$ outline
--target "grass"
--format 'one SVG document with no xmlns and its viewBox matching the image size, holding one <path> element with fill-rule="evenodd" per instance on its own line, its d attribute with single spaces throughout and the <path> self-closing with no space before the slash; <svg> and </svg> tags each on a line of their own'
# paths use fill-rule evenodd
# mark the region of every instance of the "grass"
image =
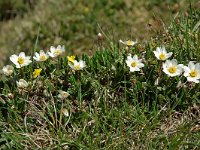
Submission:
<svg viewBox="0 0 200 150">
<path fill-rule="evenodd" d="M 200 135 L 199 129 L 200 85 L 188 83 L 185 77 L 180 77 L 170 78 L 165 73 L 159 74 L 161 62 L 157 61 L 153 53 L 157 46 L 165 45 L 166 49 L 174 53 L 173 58 L 177 59 L 179 63 L 187 65 L 189 61 L 194 60 L 200 63 L 200 42 L 199 21 L 200 11 L 191 8 L 186 15 L 179 14 L 174 19 L 169 26 L 162 30 L 162 34 L 160 34 L 146 42 L 140 42 L 131 48 L 127 54 L 127 48 L 113 40 L 112 43 L 105 38 L 100 42 L 94 55 L 90 56 L 86 54 L 75 59 L 83 59 L 86 63 L 87 67 L 80 71 L 73 72 L 69 66 L 66 56 L 40 63 L 35 62 L 30 65 L 20 69 L 16 69 L 13 75 L 9 77 L 3 76 L 0 82 L 0 141 L 1 149 L 200 149 L 200 143 L 199 141 Z M 125 61 L 129 53 L 136 54 L 142 59 L 145 66 L 140 72 L 130 73 Z M 23 90 L 17 88 L 16 83 L 21 77 L 30 83 L 29 87 Z M 35 79 L 32 78 L 32 73 L 34 68 L 43 68 L 41 75 Z M 58 98 L 59 90 L 67 91 L 70 95 L 64 99 Z M 41 32 L 34 50 L 39 51 Z M 155 86 L 155 82 L 160 74 L 160 82 Z"/>
</svg>

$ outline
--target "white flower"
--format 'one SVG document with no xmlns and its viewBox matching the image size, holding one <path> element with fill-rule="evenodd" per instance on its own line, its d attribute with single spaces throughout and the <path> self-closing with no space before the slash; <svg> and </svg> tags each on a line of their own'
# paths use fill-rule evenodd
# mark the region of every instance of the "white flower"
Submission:
<svg viewBox="0 0 200 150">
<path fill-rule="evenodd" d="M 79 62 L 76 60 L 74 60 L 74 63 L 69 63 L 69 66 L 74 70 L 82 70 L 85 66 L 86 68 L 85 61 L 81 60 Z"/>
<path fill-rule="evenodd" d="M 122 41 L 120 38 L 119 42 L 128 46 L 132 46 L 136 44 L 138 42 L 136 41 L 130 41 L 132 40 Z"/>
<path fill-rule="evenodd" d="M 9 99 L 13 99 L 14 98 L 14 94 L 12 93 L 8 93 L 7 96 Z"/>
<path fill-rule="evenodd" d="M 132 58 L 130 53 L 129 56 L 127 58 L 126 63 L 129 68 L 130 66 L 130 72 L 139 71 L 140 71 L 140 68 L 144 67 L 144 64 L 142 63 L 142 59 L 138 59 L 138 56 L 136 55 L 135 54 Z"/>
<path fill-rule="evenodd" d="M 60 45 L 58 45 L 57 48 L 52 46 L 50 48 L 50 52 L 48 52 L 49 56 L 53 58 L 58 57 L 58 56 L 63 54 L 65 51 L 65 47 Z"/>
<path fill-rule="evenodd" d="M 165 64 L 164 62 L 163 65 L 163 70 L 167 75 L 172 77 L 181 75 L 181 74 L 183 70 L 182 67 L 184 66 L 181 64 L 177 64 L 177 60 L 175 59 L 171 59 L 173 60 L 166 60 Z"/>
<path fill-rule="evenodd" d="M 189 66 L 185 66 L 183 67 L 184 71 L 184 76 L 188 78 L 186 79 L 190 82 L 192 82 L 199 83 L 200 75 L 200 63 L 198 63 L 194 64 L 191 60 L 188 65 Z"/>
<path fill-rule="evenodd" d="M 60 90 L 58 96 L 58 98 L 63 99 L 67 98 L 69 95 L 69 93 L 64 91 Z"/>
<path fill-rule="evenodd" d="M 156 51 L 153 51 L 157 59 L 160 60 L 164 61 L 170 57 L 171 57 L 173 53 L 171 52 L 167 53 L 167 52 L 164 46 L 160 47 L 158 47 L 157 46 Z"/>
<path fill-rule="evenodd" d="M 6 65 L 8 66 L 4 66 L 2 70 L 3 72 L 6 76 L 10 76 L 13 72 L 14 71 L 14 67 L 10 65 Z"/>
<path fill-rule="evenodd" d="M 20 80 L 15 83 L 17 83 L 17 87 L 20 88 L 24 88 L 28 87 L 28 82 L 23 79 L 20 79 Z"/>
<path fill-rule="evenodd" d="M 101 40 L 103 39 L 103 35 L 100 33 L 98 33 L 97 36 L 98 39 Z"/>
<path fill-rule="evenodd" d="M 40 62 L 45 61 L 47 60 L 49 56 L 42 50 L 41 49 L 39 53 L 36 52 L 34 57 L 33 57 L 36 61 Z"/>
<path fill-rule="evenodd" d="M 69 117 L 69 111 L 65 108 L 63 108 L 62 110 L 62 114 L 63 113 L 65 117 Z"/>
<path fill-rule="evenodd" d="M 29 65 L 32 61 L 30 60 L 30 56 L 26 56 L 24 52 L 22 52 L 18 55 L 20 56 L 14 55 L 10 56 L 10 60 L 16 65 L 16 68 L 21 68 L 21 67 Z"/>
</svg>

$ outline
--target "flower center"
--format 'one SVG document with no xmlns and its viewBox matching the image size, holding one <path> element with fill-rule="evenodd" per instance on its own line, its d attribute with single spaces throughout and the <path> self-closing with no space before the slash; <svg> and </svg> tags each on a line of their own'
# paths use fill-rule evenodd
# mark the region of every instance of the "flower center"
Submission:
<svg viewBox="0 0 200 150">
<path fill-rule="evenodd" d="M 54 51 L 54 55 L 60 55 L 61 54 L 61 50 L 60 49 L 57 49 Z"/>
<path fill-rule="evenodd" d="M 129 40 L 127 42 L 127 46 L 132 46 L 133 42 Z"/>
<path fill-rule="evenodd" d="M 161 53 L 159 57 L 161 60 L 165 60 L 166 58 L 165 54 Z"/>
<path fill-rule="evenodd" d="M 14 71 L 10 68 L 9 68 L 5 71 L 10 72 Z"/>
<path fill-rule="evenodd" d="M 177 71 L 177 68 L 173 66 L 171 67 L 170 68 L 169 66 L 168 71 L 173 74 L 174 73 Z"/>
<path fill-rule="evenodd" d="M 198 75 L 197 71 L 194 70 L 190 72 L 190 76 L 192 77 L 196 77 Z"/>
<path fill-rule="evenodd" d="M 131 65 L 132 67 L 136 67 L 137 65 L 137 63 L 136 62 L 132 62 Z"/>
<path fill-rule="evenodd" d="M 80 70 L 80 64 L 79 64 L 75 66 L 76 71 L 77 70 Z"/>
<path fill-rule="evenodd" d="M 41 61 L 45 61 L 46 60 L 46 56 L 45 55 L 41 55 L 40 58 Z"/>
<path fill-rule="evenodd" d="M 21 65 L 24 64 L 24 58 L 23 57 L 19 57 L 17 62 Z"/>
</svg>

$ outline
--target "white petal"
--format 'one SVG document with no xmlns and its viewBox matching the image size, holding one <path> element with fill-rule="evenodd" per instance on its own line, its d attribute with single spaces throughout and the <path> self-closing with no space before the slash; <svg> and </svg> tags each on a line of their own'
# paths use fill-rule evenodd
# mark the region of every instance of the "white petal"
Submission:
<svg viewBox="0 0 200 150">
<path fill-rule="evenodd" d="M 30 60 L 30 56 L 29 56 L 25 57 L 26 62 L 28 60 Z"/>
<path fill-rule="evenodd" d="M 153 51 L 156 58 L 160 60 L 159 55 L 160 55 L 159 52 L 155 51 Z"/>
<path fill-rule="evenodd" d="M 132 62 L 132 58 L 131 54 L 128 54 L 127 59 L 127 60 L 131 60 Z"/>
<path fill-rule="evenodd" d="M 167 67 L 171 65 L 171 62 L 168 60 L 167 59 L 165 63 L 163 63 L 163 68 L 169 68 Z"/>
<path fill-rule="evenodd" d="M 119 42 L 126 45 L 126 42 L 125 42 L 120 39 Z"/>
<path fill-rule="evenodd" d="M 55 51 L 55 47 L 51 46 L 50 48 L 50 52 L 53 53 Z"/>
<path fill-rule="evenodd" d="M 70 68 L 74 69 L 74 65 L 71 64 L 71 63 L 67 64 L 71 67 Z"/>
<path fill-rule="evenodd" d="M 164 64 L 163 62 L 162 68 L 165 69 L 167 68 L 166 61 Z"/>
<path fill-rule="evenodd" d="M 161 52 L 161 48 L 159 47 L 157 47 L 156 50 L 160 55 Z"/>
<path fill-rule="evenodd" d="M 197 74 L 196 78 L 200 79 L 200 72 L 197 72 Z"/>
<path fill-rule="evenodd" d="M 172 58 L 171 63 L 173 66 L 177 66 L 177 60 L 175 59 L 173 59 Z"/>
<path fill-rule="evenodd" d="M 79 64 L 77 60 L 74 60 L 74 66 L 80 65 Z"/>
<path fill-rule="evenodd" d="M 34 60 L 39 61 L 38 57 L 33 56 L 33 58 Z"/>
<path fill-rule="evenodd" d="M 61 45 L 59 45 L 58 44 L 57 49 L 62 49 Z"/>
<path fill-rule="evenodd" d="M 200 81 L 195 78 L 187 77 L 187 81 L 191 82 L 200 83 L 198 82 Z"/>
<path fill-rule="evenodd" d="M 170 74 L 167 68 L 165 68 L 167 67 L 163 68 L 163 72 L 168 75 Z"/>
<path fill-rule="evenodd" d="M 188 68 L 189 66 L 190 70 L 194 70 L 195 68 L 195 66 L 193 62 L 191 60 L 188 65 Z"/>
<path fill-rule="evenodd" d="M 9 57 L 11 58 L 10 59 L 15 65 L 19 63 L 17 62 L 18 60 L 18 56 L 17 55 L 13 55 Z"/>
<path fill-rule="evenodd" d="M 133 60 L 138 61 L 138 57 L 139 56 L 135 55 L 133 56 Z"/>
<path fill-rule="evenodd" d="M 38 59 L 40 55 L 40 54 L 36 52 L 35 51 L 35 55 Z"/>
<path fill-rule="evenodd" d="M 26 63 L 29 64 L 33 61 L 30 60 L 27 60 Z"/>
<path fill-rule="evenodd" d="M 137 66 L 139 68 L 145 67 L 144 66 L 144 64 L 139 62 Z"/>
<path fill-rule="evenodd" d="M 56 56 L 52 53 L 50 52 L 49 52 L 48 51 L 48 55 L 53 58 Z"/>
<path fill-rule="evenodd" d="M 172 56 L 173 52 L 170 52 L 166 54 L 166 57 L 167 59 Z"/>
<path fill-rule="evenodd" d="M 81 60 L 79 62 L 81 68 L 83 68 L 87 65 L 85 65 L 85 61 Z"/>
<path fill-rule="evenodd" d="M 65 46 L 63 45 L 61 49 L 63 54 L 65 51 Z"/>
<path fill-rule="evenodd" d="M 18 64 L 16 64 L 16 68 L 20 68 L 23 67 Z"/>
<path fill-rule="evenodd" d="M 20 52 L 19 56 L 25 58 L 26 57 L 24 52 Z"/>
<path fill-rule="evenodd" d="M 162 53 L 167 54 L 167 52 L 164 45 L 163 47 L 162 45 L 161 51 Z"/>
<path fill-rule="evenodd" d="M 42 50 L 40 50 L 39 54 L 42 55 L 40 54 L 44 54 L 46 53 Z"/>
<path fill-rule="evenodd" d="M 136 67 L 135 66 L 135 71 L 140 71 L 140 68 Z"/>
<path fill-rule="evenodd" d="M 177 73 L 175 74 L 180 75 L 182 74 L 182 68 L 177 68 Z"/>
<path fill-rule="evenodd" d="M 195 71 L 196 69 L 199 73 L 200 71 L 200 63 L 196 63 L 195 66 Z"/>
<path fill-rule="evenodd" d="M 185 66 L 183 66 L 184 72 L 185 72 L 184 75 L 185 77 L 185 74 L 188 74 L 188 76 L 191 71 L 189 67 Z"/>
<path fill-rule="evenodd" d="M 132 72 L 136 71 L 135 68 L 131 67 L 130 68 L 130 72 Z"/>
<path fill-rule="evenodd" d="M 133 60 L 126 60 L 127 67 L 128 65 L 130 68 L 132 61 Z"/>
</svg>

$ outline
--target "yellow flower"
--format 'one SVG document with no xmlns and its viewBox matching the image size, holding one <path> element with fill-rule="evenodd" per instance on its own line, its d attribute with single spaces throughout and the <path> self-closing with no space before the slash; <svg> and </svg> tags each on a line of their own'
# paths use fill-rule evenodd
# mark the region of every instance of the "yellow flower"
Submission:
<svg viewBox="0 0 200 150">
<path fill-rule="evenodd" d="M 37 69 L 34 69 L 33 76 L 33 78 L 37 78 L 40 74 L 42 70 L 41 68 Z"/>
<path fill-rule="evenodd" d="M 67 56 L 67 58 L 70 63 L 74 63 L 75 57 L 76 56 Z"/>
</svg>

